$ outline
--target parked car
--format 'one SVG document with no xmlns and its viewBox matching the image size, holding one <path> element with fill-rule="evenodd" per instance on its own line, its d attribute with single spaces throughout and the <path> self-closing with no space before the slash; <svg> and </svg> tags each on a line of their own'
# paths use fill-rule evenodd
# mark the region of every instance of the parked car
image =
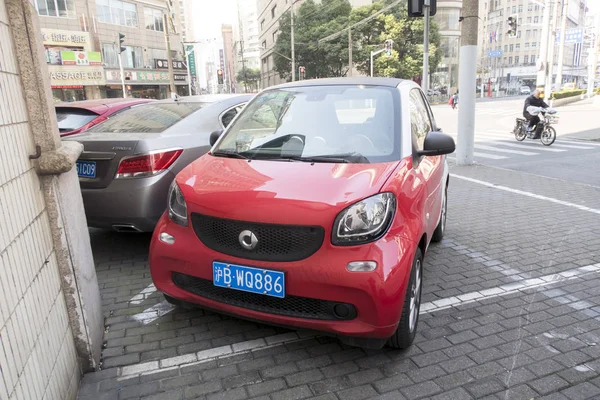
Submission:
<svg viewBox="0 0 600 400">
<path fill-rule="evenodd" d="M 403 349 L 412 343 L 417 328 L 423 273 L 423 258 L 430 243 L 442 240 L 446 224 L 448 167 L 445 155 L 455 150 L 454 140 L 439 130 L 423 90 L 414 82 L 390 78 L 339 78 L 295 82 L 268 88 L 254 98 L 221 136 L 212 134 L 213 149 L 183 169 L 169 189 L 168 208 L 155 229 L 150 250 L 150 267 L 154 284 L 173 304 L 196 304 L 208 309 L 268 323 L 313 329 L 337 335 L 347 344 L 380 349 L 386 343 Z"/>
<path fill-rule="evenodd" d="M 77 136 L 66 140 L 77 140 L 85 146 L 77 162 L 77 167 L 88 224 L 92 227 L 110 228 L 123 232 L 151 232 L 166 208 L 167 194 L 171 183 L 177 173 L 188 164 L 202 155 L 210 149 L 209 139 L 211 132 L 225 128 L 253 95 L 204 95 L 165 100 L 134 106 Z"/>
<path fill-rule="evenodd" d="M 520 89 L 520 94 L 523 95 L 529 95 L 531 94 L 531 90 L 530 87 L 526 86 L 521 86 Z"/>
<path fill-rule="evenodd" d="M 83 132 L 105 120 L 116 113 L 129 108 L 134 105 L 155 101 L 151 99 L 127 98 L 112 98 L 110 99 L 87 100 L 74 102 L 61 102 L 55 104 L 55 108 L 59 130 L 61 137 L 73 135 Z"/>
</svg>

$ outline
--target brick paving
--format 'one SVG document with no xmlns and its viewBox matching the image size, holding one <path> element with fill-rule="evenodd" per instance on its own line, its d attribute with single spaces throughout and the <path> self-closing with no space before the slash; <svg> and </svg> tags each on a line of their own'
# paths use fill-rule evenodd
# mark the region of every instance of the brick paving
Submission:
<svg viewBox="0 0 600 400">
<path fill-rule="evenodd" d="M 504 191 L 451 177 L 447 239 L 430 247 L 425 264 L 422 312 L 414 345 L 408 350 L 364 350 L 343 345 L 335 339 L 310 332 L 271 327 L 199 310 L 172 309 L 153 288 L 147 264 L 149 235 L 128 235 L 92 230 L 92 239 L 105 316 L 106 332 L 101 371 L 85 375 L 78 398 L 91 399 L 343 399 L 587 399 L 600 398 L 600 254 L 600 215 L 577 208 Z M 451 167 L 451 173 L 592 208 L 600 209 L 600 189 L 593 187 L 486 167 Z"/>
</svg>

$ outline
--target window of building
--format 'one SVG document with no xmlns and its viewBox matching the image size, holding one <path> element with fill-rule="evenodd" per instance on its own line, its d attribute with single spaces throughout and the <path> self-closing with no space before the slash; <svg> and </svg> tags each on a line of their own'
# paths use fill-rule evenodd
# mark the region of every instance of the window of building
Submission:
<svg viewBox="0 0 600 400">
<path fill-rule="evenodd" d="M 261 30 L 265 28 L 264 27 L 265 20 L 263 19 L 260 24 Z"/>
<path fill-rule="evenodd" d="M 517 7 L 516 6 L 512 6 L 512 12 L 513 14 L 517 12 Z"/>
<path fill-rule="evenodd" d="M 514 50 L 514 46 L 515 45 L 511 44 L 509 46 L 509 52 L 513 52 Z"/>
<path fill-rule="evenodd" d="M 525 42 L 524 44 L 524 48 L 526 49 L 529 48 L 529 42 Z"/>
<path fill-rule="evenodd" d="M 537 33 L 538 33 L 537 29 L 534 29 L 532 33 L 532 37 L 535 38 L 537 37 Z"/>
<path fill-rule="evenodd" d="M 512 64 L 513 62 L 513 58 L 511 55 L 509 58 L 509 64 Z"/>
<path fill-rule="evenodd" d="M 122 54 L 123 68 L 143 68 L 143 63 L 142 48 L 133 46 L 123 46 L 125 49 Z M 109 68 L 116 68 L 119 66 L 118 59 L 119 55 L 117 51 L 117 46 L 112 43 L 104 43 L 102 46 L 102 54 L 104 62 Z"/>
<path fill-rule="evenodd" d="M 261 45 L 263 49 L 266 49 L 267 45 L 266 47 L 266 41 L 267 40 L 263 41 Z"/>
<path fill-rule="evenodd" d="M 460 25 L 459 21 L 460 13 L 460 9 L 448 8 L 439 8 L 436 13 L 435 18 L 439 26 L 439 30 L 460 30 Z"/>
<path fill-rule="evenodd" d="M 144 7 L 145 26 L 147 30 L 160 31 L 164 31 L 163 15 L 162 11 L 154 8 Z"/>
<path fill-rule="evenodd" d="M 537 46 L 536 47 L 536 42 L 532 42 L 531 44 L 531 48 L 536 48 Z"/>
<path fill-rule="evenodd" d="M 97 12 L 99 22 L 133 27 L 137 26 L 137 9 L 135 4 L 119 0 L 96 0 Z"/>
<path fill-rule="evenodd" d="M 504 45 L 504 52 L 508 52 L 508 45 Z"/>
<path fill-rule="evenodd" d="M 520 44 L 516 44 L 515 47 L 516 51 L 520 51 Z"/>
<path fill-rule="evenodd" d="M 530 11 L 534 10 L 533 9 L 533 5 L 534 4 L 530 3 L 529 2 L 527 10 Z"/>
<path fill-rule="evenodd" d="M 527 22 L 529 25 L 532 21 L 532 17 L 527 17 Z"/>
<path fill-rule="evenodd" d="M 525 34 L 526 39 L 529 39 L 531 35 L 531 30 L 526 30 L 526 36 Z"/>
<path fill-rule="evenodd" d="M 524 57 L 524 63 L 526 66 L 529 62 L 529 57 L 530 56 L 526 55 Z"/>
<path fill-rule="evenodd" d="M 271 10 L 271 14 L 272 18 L 275 18 L 276 14 L 276 6 L 277 8 L 276 4 Z"/>
<path fill-rule="evenodd" d="M 535 55 L 531 55 L 530 59 L 530 63 L 533 64 L 535 64 L 536 58 L 536 56 Z"/>
<path fill-rule="evenodd" d="M 277 30 L 273 32 L 272 35 L 273 43 L 276 43 L 277 37 L 279 33 L 279 31 Z"/>
<path fill-rule="evenodd" d="M 519 64 L 519 56 L 515 56 L 515 64 Z"/>
<path fill-rule="evenodd" d="M 503 62 L 506 66 L 507 61 L 507 57 L 504 57 L 503 60 Z"/>
<path fill-rule="evenodd" d="M 539 11 L 540 10 L 540 6 L 539 5 L 535 5 L 535 11 Z"/>
<path fill-rule="evenodd" d="M 521 31 L 517 31 L 516 37 L 519 38 L 521 38 Z"/>
<path fill-rule="evenodd" d="M 534 18 L 534 23 L 539 23 L 539 18 L 540 17 L 536 16 Z"/>
<path fill-rule="evenodd" d="M 37 11 L 40 16 L 63 17 L 67 18 L 71 18 L 75 17 L 75 9 L 74 0 L 35 0 L 35 6 Z"/>
<path fill-rule="evenodd" d="M 518 8 L 518 13 L 522 13 L 523 11 L 523 5 L 519 5 Z"/>
</svg>

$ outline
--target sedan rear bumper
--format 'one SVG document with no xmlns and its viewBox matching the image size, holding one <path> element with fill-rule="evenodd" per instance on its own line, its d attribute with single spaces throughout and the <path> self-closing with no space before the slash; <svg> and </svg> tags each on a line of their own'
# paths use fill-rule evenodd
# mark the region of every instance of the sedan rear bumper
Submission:
<svg viewBox="0 0 600 400">
<path fill-rule="evenodd" d="M 169 187 L 175 177 L 171 170 L 156 176 L 143 178 L 117 179 L 113 180 L 108 187 L 99 189 L 81 189 L 88 225 L 91 227 L 127 231 L 152 232 L 156 224 L 166 208 Z"/>
</svg>

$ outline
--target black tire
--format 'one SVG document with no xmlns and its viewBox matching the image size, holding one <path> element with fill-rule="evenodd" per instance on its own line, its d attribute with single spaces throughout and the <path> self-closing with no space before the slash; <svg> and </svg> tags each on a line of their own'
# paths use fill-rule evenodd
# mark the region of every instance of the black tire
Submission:
<svg viewBox="0 0 600 400">
<path fill-rule="evenodd" d="M 547 126 L 546 129 L 542 133 L 540 139 L 543 145 L 548 146 L 552 145 L 556 139 L 556 132 L 554 128 L 550 126 Z"/>
<path fill-rule="evenodd" d="M 526 136 L 526 134 L 523 130 L 523 124 L 521 123 L 517 123 L 515 127 L 513 132 L 516 140 L 518 141 L 522 141 L 525 140 Z"/>
<path fill-rule="evenodd" d="M 415 337 L 417 329 L 421 300 L 423 268 L 423 257 L 420 248 L 417 248 L 412 265 L 408 289 L 404 301 L 401 317 L 396 332 L 389 338 L 387 343 L 389 347 L 403 349 L 409 348 Z"/>
<path fill-rule="evenodd" d="M 439 221 L 437 226 L 432 236 L 431 241 L 436 243 L 441 241 L 444 236 L 446 226 L 447 212 L 447 186 L 445 187 L 442 203 L 442 207 Z"/>
</svg>

